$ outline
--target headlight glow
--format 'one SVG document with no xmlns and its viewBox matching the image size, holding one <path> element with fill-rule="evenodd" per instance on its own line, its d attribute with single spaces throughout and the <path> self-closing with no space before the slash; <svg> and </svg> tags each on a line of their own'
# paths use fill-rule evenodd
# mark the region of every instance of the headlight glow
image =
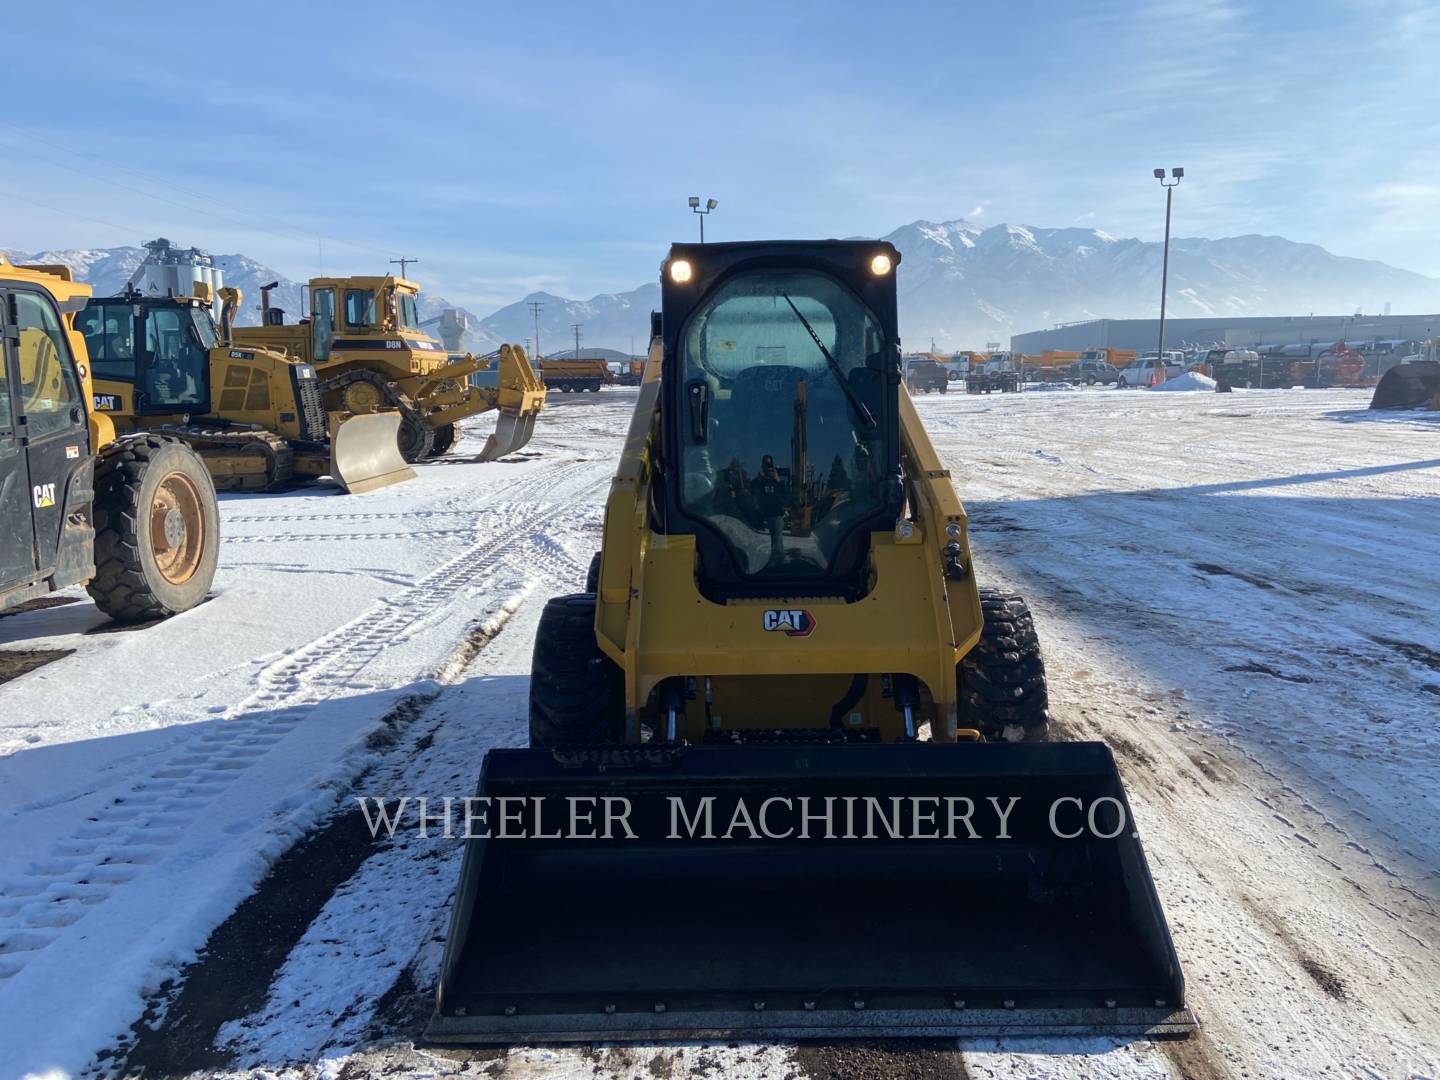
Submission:
<svg viewBox="0 0 1440 1080">
<path fill-rule="evenodd" d="M 689 261 L 682 259 L 672 261 L 669 267 L 669 275 L 672 281 L 677 284 L 685 284 L 692 280 L 693 268 Z"/>
<path fill-rule="evenodd" d="M 892 259 L 886 254 L 882 253 L 874 256 L 871 261 L 870 266 L 872 273 L 878 276 L 883 276 L 889 273 L 892 268 Z"/>
</svg>

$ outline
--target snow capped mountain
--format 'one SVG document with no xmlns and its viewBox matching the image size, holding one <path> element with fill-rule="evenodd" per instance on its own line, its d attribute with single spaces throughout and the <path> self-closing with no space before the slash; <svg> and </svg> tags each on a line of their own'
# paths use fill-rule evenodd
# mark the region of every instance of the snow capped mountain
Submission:
<svg viewBox="0 0 1440 1080">
<path fill-rule="evenodd" d="M 542 306 L 540 317 L 540 345 L 546 355 L 574 351 L 574 324 L 582 324 L 581 337 L 582 354 L 587 346 L 609 348 L 636 355 L 642 354 L 649 344 L 649 314 L 660 307 L 659 283 L 649 283 L 629 292 L 597 295 L 588 300 L 570 300 L 544 292 L 532 293 L 519 302 L 503 307 L 482 321 L 480 329 L 501 341 L 523 342 L 534 337 L 536 323 L 529 303 L 538 301 Z"/>
<path fill-rule="evenodd" d="M 1154 317 L 1158 310 L 1163 245 L 1081 228 L 1050 229 L 1006 224 L 983 228 L 963 220 L 940 223 L 917 221 L 885 236 L 904 254 L 898 280 L 902 331 L 910 347 L 923 347 L 933 337 L 941 348 L 972 347 L 1057 323 L 1096 318 Z M 1193 238 L 1171 239 L 1168 312 L 1173 317 L 1224 315 L 1270 315 L 1380 311 L 1389 302 L 1396 311 L 1440 311 L 1440 281 L 1373 261 L 1336 256 L 1315 245 L 1295 243 L 1280 237 L 1251 235 L 1213 240 Z"/>
<path fill-rule="evenodd" d="M 146 256 L 144 248 L 127 246 L 108 249 L 67 249 L 30 252 L 8 250 L 4 253 L 12 262 L 69 266 L 76 280 L 91 284 L 97 297 L 120 293 Z M 223 270 L 225 284 L 241 288 L 244 299 L 236 321 L 238 325 L 258 326 L 260 319 L 260 287 L 278 281 L 278 287 L 271 292 L 270 304 L 285 311 L 287 322 L 295 322 L 306 308 L 304 283 L 290 279 L 273 269 L 242 254 L 212 255 L 216 266 Z M 462 308 L 470 326 L 463 338 L 463 346 L 470 351 L 486 353 L 498 348 L 502 340 L 489 335 L 482 329 L 480 317 Z M 439 317 L 444 310 L 454 306 L 442 297 L 422 292 L 418 309 L 422 321 Z M 438 325 L 425 328 L 438 338 Z"/>
<path fill-rule="evenodd" d="M 1157 312 L 1162 253 L 1160 243 L 1117 237 L 1097 229 L 1048 228 L 1011 224 L 984 227 L 961 219 L 944 222 L 915 221 L 885 236 L 904 254 L 898 280 L 902 333 L 907 347 L 978 348 L 988 341 L 1006 342 L 1011 334 L 1071 321 L 1098 318 L 1153 317 Z M 1440 312 L 1440 280 L 1372 261 L 1335 255 L 1320 247 L 1273 236 L 1249 235 L 1218 239 L 1180 238 L 1171 241 L 1168 313 L 1174 317 L 1380 312 L 1388 302 L 1396 312 Z M 541 302 L 540 344 L 548 355 L 574 348 L 573 324 L 582 323 L 582 346 L 644 352 L 649 333 L 649 313 L 659 307 L 659 286 L 651 281 L 631 291 L 576 300 L 538 291 L 481 319 L 466 311 L 470 325 L 463 343 L 468 350 L 487 353 L 503 342 L 524 342 L 536 333 L 529 302 Z M 9 253 L 13 261 L 63 263 L 102 293 L 119 291 L 145 254 L 140 247 Z M 214 256 L 228 283 L 240 286 L 247 296 L 241 323 L 258 322 L 259 285 L 280 280 L 271 300 L 293 319 L 301 313 L 302 285 L 242 255 Z M 438 295 L 422 293 L 421 318 L 432 318 L 451 305 Z"/>
</svg>

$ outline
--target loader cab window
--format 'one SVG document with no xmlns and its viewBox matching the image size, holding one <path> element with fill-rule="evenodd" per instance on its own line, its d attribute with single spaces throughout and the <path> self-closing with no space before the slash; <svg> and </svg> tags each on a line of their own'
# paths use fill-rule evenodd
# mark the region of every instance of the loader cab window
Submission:
<svg viewBox="0 0 1440 1080">
<path fill-rule="evenodd" d="M 376 321 L 376 298 L 374 290 L 351 289 L 346 291 L 345 306 L 345 319 L 347 326 L 358 327 L 366 327 L 374 325 Z"/>
<path fill-rule="evenodd" d="M 97 379 L 134 380 L 135 374 L 134 321 L 132 307 L 127 303 L 104 303 L 92 301 L 76 318 L 76 327 L 84 336 L 91 368 Z"/>
<path fill-rule="evenodd" d="M 62 431 L 72 430 L 77 424 L 72 411 L 81 404 L 80 389 L 59 317 L 49 300 L 33 292 L 18 291 L 11 294 L 12 313 L 19 336 L 18 348 L 19 410 L 26 418 L 28 435 L 32 440 Z"/>
<path fill-rule="evenodd" d="M 688 515 L 705 520 L 725 538 L 741 574 L 755 581 L 822 579 L 856 526 L 882 509 L 886 500 L 885 430 L 890 421 L 885 401 L 885 365 L 894 350 L 865 304 L 837 280 L 813 271 L 777 270 L 740 273 L 726 281 L 690 317 L 681 336 L 681 502 Z"/>
<path fill-rule="evenodd" d="M 335 297 L 334 288 L 315 288 L 312 293 L 312 360 L 317 363 L 322 363 L 330 359 L 331 345 L 334 333 Z"/>
<path fill-rule="evenodd" d="M 151 308 L 145 321 L 145 359 L 141 390 L 145 395 L 146 410 L 163 411 L 169 409 L 187 410 L 207 404 L 207 392 L 209 356 L 197 329 L 192 308 L 177 305 Z"/>
<path fill-rule="evenodd" d="M 399 316 L 399 323 L 402 328 L 411 329 L 419 329 L 418 302 L 418 295 L 402 291 L 397 289 L 396 294 L 398 298 Z"/>
<path fill-rule="evenodd" d="M 216 348 L 219 339 L 212 315 L 208 307 L 196 305 L 189 308 L 196 334 L 205 350 Z"/>
</svg>

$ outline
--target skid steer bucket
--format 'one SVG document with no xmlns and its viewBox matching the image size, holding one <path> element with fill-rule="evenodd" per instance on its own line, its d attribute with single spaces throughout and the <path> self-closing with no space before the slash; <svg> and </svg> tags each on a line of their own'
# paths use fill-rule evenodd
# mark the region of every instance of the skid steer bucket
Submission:
<svg viewBox="0 0 1440 1080">
<path fill-rule="evenodd" d="M 490 751 L 479 778 L 486 825 L 475 824 L 469 840 L 428 1037 L 429 1041 L 496 1043 L 671 1039 L 1119 1034 L 1181 1035 L 1193 1028 L 1178 963 L 1110 752 L 1103 744 L 796 744 Z"/>
<path fill-rule="evenodd" d="M 1421 408 L 1440 398 L 1440 361 L 1423 360 L 1398 364 L 1384 374 L 1377 385 L 1370 405 L 1370 409 L 1414 409 Z"/>
<path fill-rule="evenodd" d="M 414 478 L 417 473 L 403 460 L 396 441 L 402 418 L 396 411 L 351 415 L 331 432 L 329 474 L 348 493 L 358 494 Z"/>
</svg>

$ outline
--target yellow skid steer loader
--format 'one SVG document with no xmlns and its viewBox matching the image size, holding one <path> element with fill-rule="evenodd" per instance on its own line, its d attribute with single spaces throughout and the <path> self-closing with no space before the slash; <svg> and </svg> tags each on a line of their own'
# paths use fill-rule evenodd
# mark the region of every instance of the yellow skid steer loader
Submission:
<svg viewBox="0 0 1440 1080">
<path fill-rule="evenodd" d="M 529 748 L 489 751 L 468 816 L 467 848 L 428 1039 L 439 1042 L 1187 1033 L 1193 1026 L 1174 949 L 1111 752 L 1101 743 L 1049 743 L 1044 667 L 1030 612 L 1019 596 L 979 585 L 969 549 L 966 514 L 903 386 L 896 314 L 896 249 L 876 240 L 675 245 L 662 267 L 662 303 L 637 404 L 607 504 L 602 547 L 589 590 L 548 602 L 538 627 L 532 663 Z"/>
</svg>

